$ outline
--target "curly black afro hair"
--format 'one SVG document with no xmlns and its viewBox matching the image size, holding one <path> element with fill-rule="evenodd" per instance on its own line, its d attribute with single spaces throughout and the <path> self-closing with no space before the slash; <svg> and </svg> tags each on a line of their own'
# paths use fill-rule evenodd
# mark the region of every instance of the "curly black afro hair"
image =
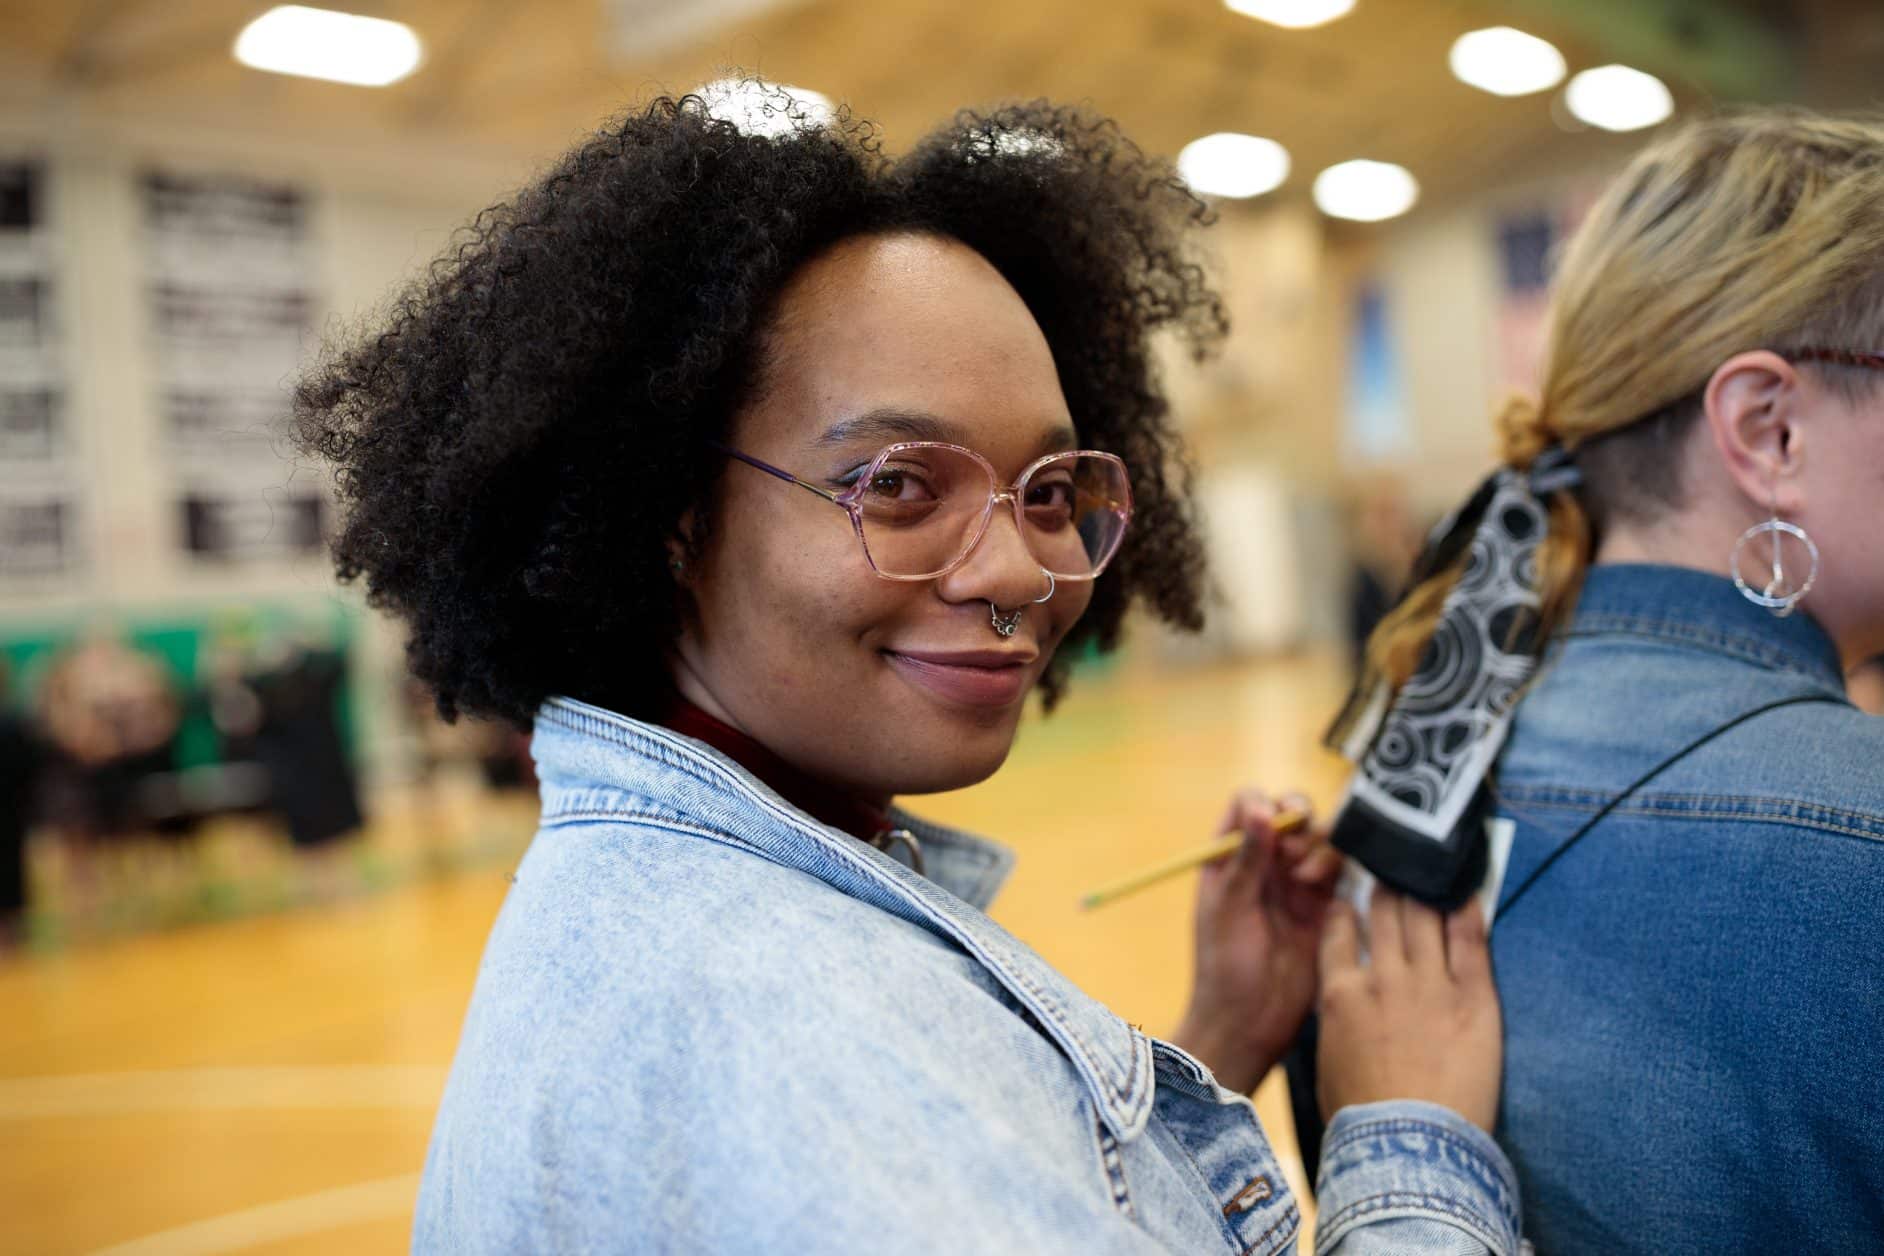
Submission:
<svg viewBox="0 0 1884 1256">
<path fill-rule="evenodd" d="M 1102 117 L 1043 101 L 961 114 L 897 160 L 884 156 L 875 128 L 846 114 L 815 123 L 775 96 L 794 124 L 772 137 L 741 128 L 700 97 L 662 98 L 604 128 L 509 201 L 483 211 L 371 327 L 327 351 L 296 386 L 294 432 L 298 448 L 333 465 L 344 518 L 332 549 L 341 579 L 365 578 L 369 602 L 406 620 L 410 669 L 435 692 L 441 714 L 498 717 L 526 727 L 544 698 L 563 693 L 636 716 L 653 712 L 667 690 L 667 652 L 690 608 L 668 575 L 672 539 L 697 551 L 702 534 L 679 535 L 683 514 L 709 523 L 723 459 L 709 447 L 763 378 L 768 307 L 794 270 L 836 241 L 863 233 L 913 229 L 951 237 L 982 253 L 1018 291 L 1044 332 L 1083 445 L 1118 453 L 1131 468 L 1136 520 L 1043 685 L 1050 702 L 1083 643 L 1112 648 L 1133 598 L 1185 629 L 1201 624 L 1202 552 L 1187 509 L 1188 476 L 1151 359 L 1151 333 L 1173 330 L 1201 357 L 1226 331 L 1222 305 L 1188 250 L 1188 228 L 1209 216 L 1166 164 L 1147 158 Z"/>
</svg>

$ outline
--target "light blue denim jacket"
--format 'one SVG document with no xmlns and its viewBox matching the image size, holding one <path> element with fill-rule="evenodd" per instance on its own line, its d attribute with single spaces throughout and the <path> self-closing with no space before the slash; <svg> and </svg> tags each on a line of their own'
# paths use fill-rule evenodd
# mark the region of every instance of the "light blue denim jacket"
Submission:
<svg viewBox="0 0 1884 1256">
<path fill-rule="evenodd" d="M 1804 612 L 1784 620 L 1748 603 L 1727 579 L 1669 567 L 1603 566 L 1590 573 L 1570 629 L 1540 683 L 1522 704 L 1498 769 L 1499 812 L 1517 823 L 1505 897 L 1596 809 L 1651 768 L 1709 731 L 1774 699 L 1810 693 L 1839 701 L 1777 709 L 1733 729 L 1654 780 L 1598 825 L 1495 922 L 1491 939 L 1506 1028 L 1506 1071 L 1499 1136 L 1520 1172 L 1528 1233 L 1541 1253 L 1884 1252 L 1884 722 L 1843 704 L 1843 677 L 1832 643 Z"/>
<path fill-rule="evenodd" d="M 540 711 L 535 736 L 544 818 L 491 934 L 429 1150 L 413 1241 L 421 1253 L 641 1252 L 1008 1253 L 1292 1253 L 1301 1215 L 1247 1099 L 1222 1090 L 1191 1056 L 1139 1032 L 1088 997 L 983 914 L 1011 862 L 998 846 L 898 815 L 924 844 L 927 876 L 798 812 L 724 756 L 693 740 L 577 702 L 556 699 Z M 1509 1163 L 1485 1134 L 1442 1107 L 1399 1101 L 1344 1110 L 1331 1125 L 1322 1167 L 1319 1250 L 1346 1253 L 1507 1253 L 1516 1248 L 1520 1209 Z"/>
</svg>

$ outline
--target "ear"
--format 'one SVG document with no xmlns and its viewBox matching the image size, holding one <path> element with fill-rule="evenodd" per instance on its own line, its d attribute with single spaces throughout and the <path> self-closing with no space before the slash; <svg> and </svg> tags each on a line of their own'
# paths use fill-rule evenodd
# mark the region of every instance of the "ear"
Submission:
<svg viewBox="0 0 1884 1256">
<path fill-rule="evenodd" d="M 669 576 L 675 584 L 683 588 L 690 587 L 694 575 L 691 558 L 695 523 L 695 511 L 690 508 L 684 512 L 667 538 L 665 544 Z"/>
<path fill-rule="evenodd" d="M 1775 509 L 1782 515 L 1798 514 L 1804 503 L 1804 489 L 1799 475 L 1805 454 L 1805 426 L 1800 423 L 1803 381 L 1792 363 L 1767 349 L 1736 354 L 1715 370 L 1704 391 L 1705 415 L 1714 444 L 1738 490 L 1762 513 Z"/>
</svg>

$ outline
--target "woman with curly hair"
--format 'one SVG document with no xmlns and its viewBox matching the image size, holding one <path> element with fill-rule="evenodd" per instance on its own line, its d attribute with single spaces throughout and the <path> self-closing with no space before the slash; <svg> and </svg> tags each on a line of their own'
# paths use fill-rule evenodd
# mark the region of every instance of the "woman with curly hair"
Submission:
<svg viewBox="0 0 1884 1256">
<path fill-rule="evenodd" d="M 1184 247 L 1202 206 L 1104 121 L 1042 104 L 961 117 L 894 162 L 849 118 L 754 135 L 692 98 L 663 99 L 603 131 L 473 229 L 374 330 L 309 374 L 297 398 L 302 445 L 333 461 L 346 510 L 337 566 L 410 626 L 410 662 L 449 716 L 466 712 L 534 726 L 543 822 L 492 933 L 428 1156 L 414 1240 L 426 1252 L 613 1250 L 1275 1252 L 1292 1249 L 1299 1213 L 1246 1097 L 1306 1013 L 1333 860 L 1325 847 L 1277 839 L 1266 799 L 1239 797 L 1224 825 L 1249 834 L 1241 853 L 1207 870 L 1200 896 L 1198 978 L 1179 1047 L 1150 1039 L 1096 1004 L 982 913 L 1011 862 L 999 846 L 910 817 L 894 798 L 969 785 L 1000 767 L 1030 691 L 1057 698 L 1077 650 L 1112 647 L 1133 601 L 1180 627 L 1200 622 L 1200 559 L 1147 339 L 1168 328 L 1202 349 L 1224 331 L 1220 305 Z M 1518 1226 L 1509 1168 L 1483 1130 L 1497 1091 L 1497 1022 L 1482 930 L 1389 901 L 1364 978 L 1344 919 L 1328 947 L 1324 1078 L 1332 1110 L 1321 1245 L 1343 1251 L 1508 1251 Z"/>
</svg>

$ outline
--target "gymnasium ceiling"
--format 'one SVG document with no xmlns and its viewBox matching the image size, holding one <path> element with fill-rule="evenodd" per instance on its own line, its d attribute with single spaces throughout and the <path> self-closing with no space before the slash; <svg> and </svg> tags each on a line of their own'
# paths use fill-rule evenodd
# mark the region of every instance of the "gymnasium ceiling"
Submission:
<svg viewBox="0 0 1884 1256">
<path fill-rule="evenodd" d="M 1351 15 L 1312 31 L 1285 31 L 1228 11 L 1219 0 L 329 0 L 330 5 L 411 24 L 426 44 L 426 62 L 409 78 L 386 89 L 363 89 L 258 72 L 235 63 L 229 49 L 241 26 L 271 5 L 243 0 L 3 0 L 0 4 L 0 115 L 17 119 L 134 117 L 146 123 L 260 130 L 278 138 L 396 138 L 540 157 L 560 148 L 614 110 L 657 89 L 685 90 L 735 65 L 820 91 L 879 121 L 895 149 L 960 105 L 1025 95 L 1087 100 L 1117 117 L 1146 148 L 1169 153 L 1209 131 L 1238 130 L 1274 137 L 1291 149 L 1295 171 L 1282 194 L 1298 194 L 1322 166 L 1359 155 L 1403 163 L 1420 177 L 1429 203 L 1489 177 L 1522 173 L 1631 140 L 1581 131 L 1549 94 L 1505 100 L 1467 88 L 1449 75 L 1446 50 L 1464 30 L 1506 22 L 1553 40 L 1575 70 L 1620 59 L 1665 78 L 1685 111 L 1735 99 L 1799 100 L 1840 106 L 1872 103 L 1884 57 L 1884 5 L 1870 0 L 1361 0 Z"/>
</svg>

